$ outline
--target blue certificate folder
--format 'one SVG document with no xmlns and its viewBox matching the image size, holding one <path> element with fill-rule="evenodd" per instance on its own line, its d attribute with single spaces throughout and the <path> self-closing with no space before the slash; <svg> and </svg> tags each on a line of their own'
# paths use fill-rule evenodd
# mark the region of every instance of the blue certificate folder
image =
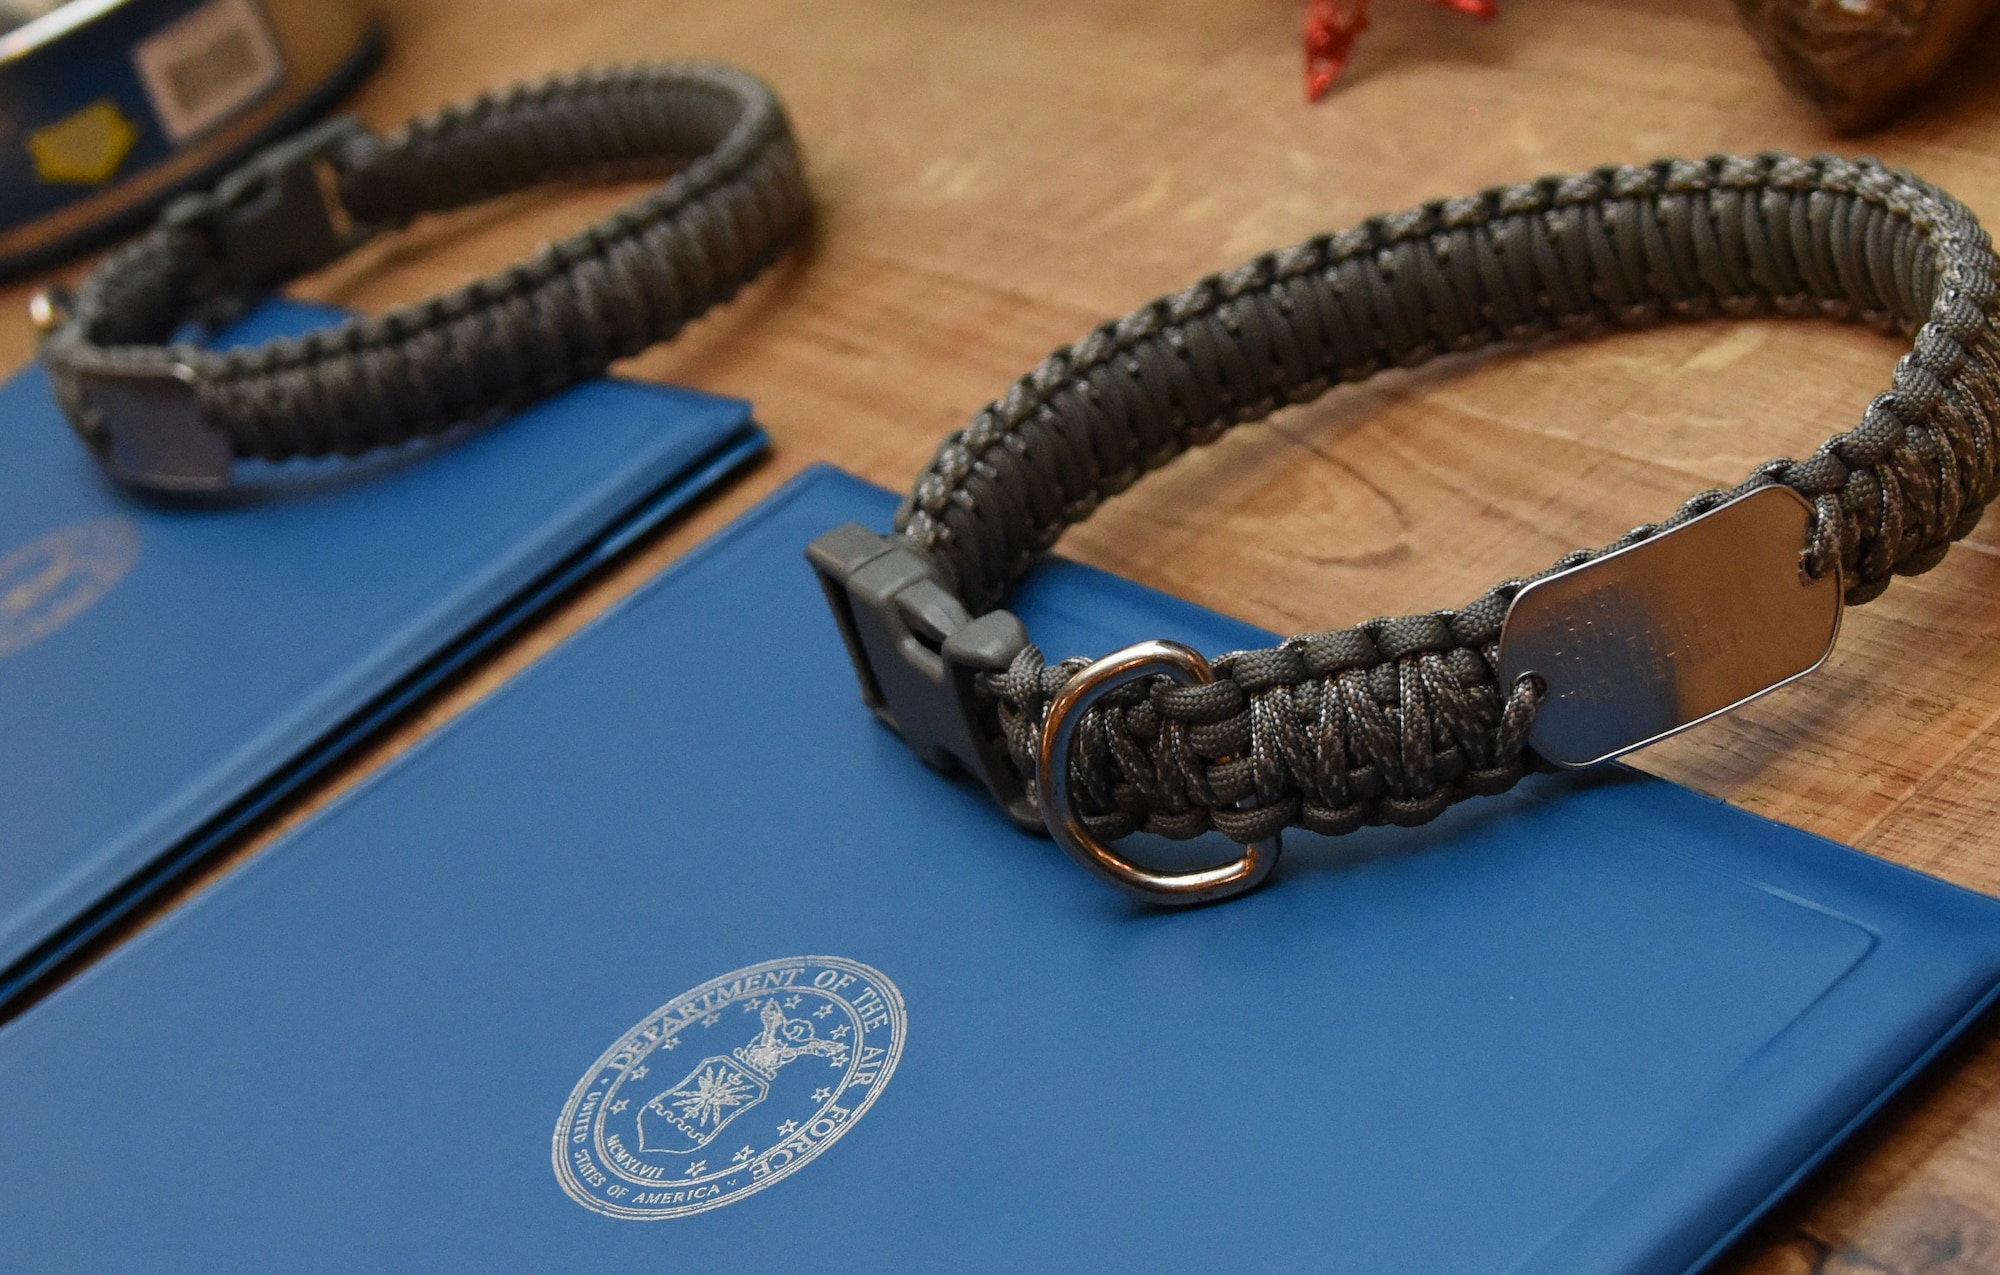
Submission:
<svg viewBox="0 0 2000 1275">
<path fill-rule="evenodd" d="M 0 386 L 0 1004 L 409 700 L 509 630 L 520 618 L 697 495 L 763 445 L 744 402 L 618 380 L 588 382 L 491 428 L 373 460 L 245 466 L 245 489 L 225 505 L 162 504 L 123 493 L 104 478 L 59 414 L 43 372 L 33 367 Z M 256 342 L 333 321 L 336 310 L 273 302 L 225 335 L 228 341 Z"/>
<path fill-rule="evenodd" d="M 1421 828 L 1294 843 L 1269 886 L 1236 902 L 1177 912 L 1137 905 L 1008 822 L 980 790 L 927 769 L 867 713 L 802 547 L 842 520 L 887 523 L 890 495 L 824 468 L 813 471 L 292 834 L 0 1029 L 0 1252 L 22 1270 L 1326 1270 L 1363 1273 L 1680 1272 L 1698 1268 L 1980 1011 L 2000 979 L 2000 904 L 1627 770 L 1538 779 Z M 1173 636 L 1214 652 L 1268 640 L 1248 626 L 1087 568 L 1052 561 L 1017 596 L 1032 631 L 1055 652 L 1101 652 L 1142 636 Z"/>
</svg>

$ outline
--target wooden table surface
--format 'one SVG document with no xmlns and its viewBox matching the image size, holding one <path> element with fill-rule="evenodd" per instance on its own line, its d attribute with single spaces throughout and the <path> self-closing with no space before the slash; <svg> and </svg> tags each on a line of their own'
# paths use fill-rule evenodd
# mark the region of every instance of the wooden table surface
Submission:
<svg viewBox="0 0 2000 1275">
<path fill-rule="evenodd" d="M 1845 143 L 1777 83 L 1723 0 L 1506 0 L 1501 20 L 1483 25 L 1415 0 L 1382 0 L 1347 81 L 1317 107 L 1301 101 L 1298 0 L 742 0 L 704 4 L 657 0 L 382 0 L 389 53 L 352 104 L 377 129 L 489 86 L 583 65 L 655 57 L 713 57 L 754 69 L 791 105 L 822 211 L 813 242 L 731 306 L 621 370 L 751 398 L 776 444 L 770 460 L 421 710 L 222 863 L 218 872 L 509 675 L 807 464 L 829 460 L 890 487 L 904 487 L 944 434 L 1057 344 L 1196 276 L 1372 213 L 1554 171 L 1712 151 L 1864 151 L 1924 173 L 2000 226 L 2000 22 L 1990 22 L 1928 100 L 1891 129 Z M 1572 546 L 1601 543 L 1774 455 L 1802 455 L 1855 421 L 1900 354 L 1893 338 L 1825 323 L 1775 320 L 1686 326 L 1394 373 L 1239 431 L 1145 482 L 1065 539 L 1064 552 L 1284 632 L 1468 602 L 1495 579 L 1538 569 Z M 2000 894 L 2000 519 L 1991 519 L 1934 571 L 1853 612 L 1826 668 L 1741 713 L 1638 755 L 1638 765 L 1750 809 L 1968 886 Z M 1729 1271 L 1948 1274 L 2000 1271 L 2000 1032 L 1989 1027 L 1747 1244 Z M 525 197 L 422 225 L 304 284 L 302 294 L 376 311 L 484 273 L 613 206 L 615 193 L 574 191 Z M 29 360 L 32 335 L 23 319 L 0 326 L 0 368 Z M 0 314 L 22 314 L 23 285 L 0 290 Z"/>
</svg>

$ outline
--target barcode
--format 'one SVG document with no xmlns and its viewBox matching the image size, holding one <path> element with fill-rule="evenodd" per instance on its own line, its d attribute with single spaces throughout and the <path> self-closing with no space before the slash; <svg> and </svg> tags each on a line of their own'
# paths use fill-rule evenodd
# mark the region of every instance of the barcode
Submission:
<svg viewBox="0 0 2000 1275">
<path fill-rule="evenodd" d="M 189 115 L 199 114 L 212 107 L 216 101 L 237 91 L 244 82 L 253 80 L 262 72 L 262 65 L 248 33 L 239 27 L 226 31 L 198 52 L 169 64 L 165 77 L 178 109 Z"/>
<path fill-rule="evenodd" d="M 61 5 L 62 0 L 0 0 L 0 34 L 6 33 L 52 12 Z"/>
<path fill-rule="evenodd" d="M 215 0 L 189 13 L 142 42 L 134 49 L 134 62 L 164 129 L 174 142 L 184 141 L 227 119 L 283 80 L 282 54 L 255 0 Z"/>
</svg>

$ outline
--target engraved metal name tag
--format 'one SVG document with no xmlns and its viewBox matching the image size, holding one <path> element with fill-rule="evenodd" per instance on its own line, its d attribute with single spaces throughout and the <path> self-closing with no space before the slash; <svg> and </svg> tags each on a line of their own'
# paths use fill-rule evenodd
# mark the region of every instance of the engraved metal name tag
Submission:
<svg viewBox="0 0 2000 1275">
<path fill-rule="evenodd" d="M 1838 570 L 1815 582 L 1800 569 L 1812 513 L 1810 504 L 1789 488 L 1775 485 L 1759 489 L 1647 541 L 1535 583 L 1516 596 L 1502 628 L 1499 656 L 1503 686 L 1533 672 L 1549 688 L 1529 738 L 1534 751 L 1563 766 L 1580 767 L 1615 757 L 1723 713 L 1815 669 L 1831 651 L 1843 607 Z"/>
</svg>

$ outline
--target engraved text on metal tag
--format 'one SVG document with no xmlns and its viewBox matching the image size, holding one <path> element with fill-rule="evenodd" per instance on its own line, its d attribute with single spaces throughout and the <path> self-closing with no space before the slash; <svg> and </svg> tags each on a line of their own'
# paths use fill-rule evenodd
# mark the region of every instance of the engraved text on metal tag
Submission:
<svg viewBox="0 0 2000 1275">
<path fill-rule="evenodd" d="M 1815 669 L 1832 649 L 1843 605 L 1838 570 L 1814 582 L 1800 568 L 1813 510 L 1791 489 L 1775 485 L 1759 489 L 1648 540 L 1529 585 L 1513 601 L 1502 630 L 1499 654 L 1503 686 L 1533 672 L 1549 690 L 1529 738 L 1534 751 L 1563 766 L 1587 766 L 1658 740 L 1744 703 Z"/>
</svg>

